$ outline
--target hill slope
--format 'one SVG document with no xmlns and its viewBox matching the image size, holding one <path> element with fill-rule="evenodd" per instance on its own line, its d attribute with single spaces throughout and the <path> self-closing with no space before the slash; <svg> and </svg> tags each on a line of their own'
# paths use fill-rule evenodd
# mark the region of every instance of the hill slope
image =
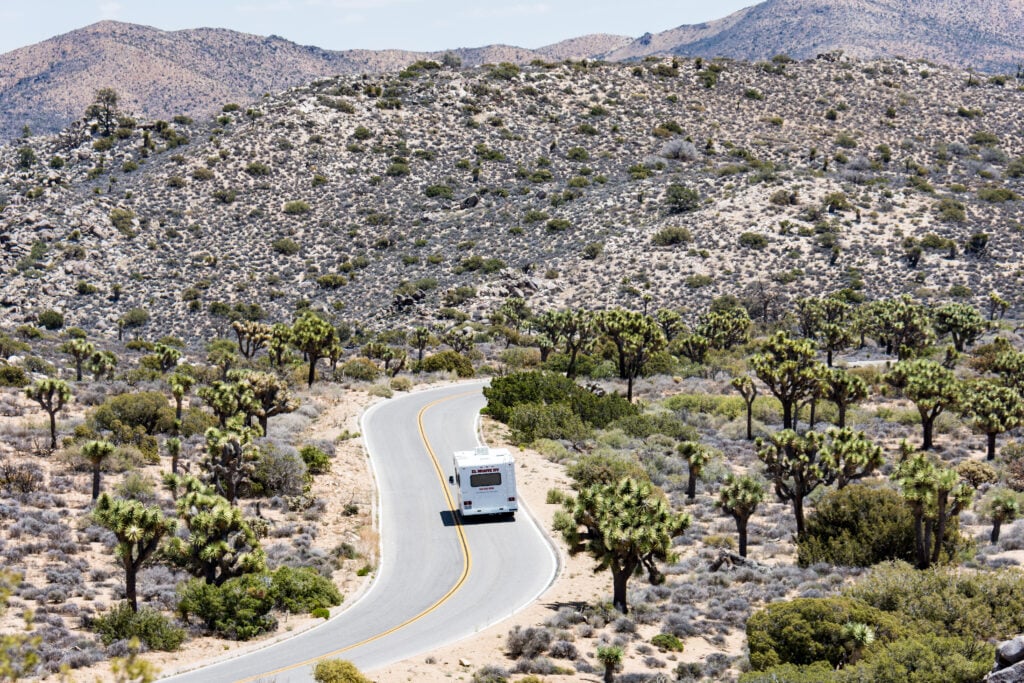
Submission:
<svg viewBox="0 0 1024 683">
<path fill-rule="evenodd" d="M 782 64 L 683 61 L 639 64 L 417 71 L 366 79 L 342 77 L 320 81 L 195 124 L 138 128 L 100 139 L 80 125 L 60 136 L 29 139 L 30 152 L 0 147 L 0 264 L 6 276 L 0 295 L 7 323 L 31 322 L 46 307 L 65 311 L 69 323 L 113 335 L 117 320 L 133 307 L 148 309 L 153 333 L 172 330 L 188 338 L 208 338 L 236 315 L 288 321 L 298 307 L 313 306 L 336 318 L 377 328 L 470 316 L 481 320 L 506 295 L 524 296 L 538 309 L 570 305 L 684 307 L 692 317 L 723 293 L 745 297 L 755 310 L 774 318 L 797 296 L 847 288 L 851 297 L 877 298 L 904 291 L 930 301 L 957 295 L 982 305 L 991 289 L 1019 305 L 1024 239 L 1022 92 L 1010 83 L 898 61 Z M 697 191 L 695 203 L 674 185 Z"/>
<path fill-rule="evenodd" d="M 995 72 L 1015 73 L 1024 53 L 1024 3 L 1020 0 L 921 0 L 768 0 L 717 21 L 643 36 L 629 45 L 606 53 L 604 57 L 612 60 L 633 59 L 656 54 L 720 56 L 751 60 L 764 59 L 783 53 L 800 60 L 838 50 L 859 58 L 894 56 L 917 58 Z"/>
</svg>

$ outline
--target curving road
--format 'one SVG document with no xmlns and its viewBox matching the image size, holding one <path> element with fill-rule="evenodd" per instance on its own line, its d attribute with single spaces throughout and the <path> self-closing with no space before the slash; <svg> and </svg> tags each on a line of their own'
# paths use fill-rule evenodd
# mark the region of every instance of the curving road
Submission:
<svg viewBox="0 0 1024 683">
<path fill-rule="evenodd" d="M 371 670 L 470 635 L 506 617 L 533 601 L 553 581 L 558 561 L 548 541 L 522 508 L 516 519 L 455 524 L 447 479 L 451 471 L 451 452 L 477 446 L 476 418 L 484 402 L 479 382 L 409 394 L 374 406 L 363 417 L 363 433 L 377 480 L 380 501 L 381 563 L 374 584 L 361 599 L 324 624 L 268 647 L 164 680 L 176 683 L 236 683 L 247 681 L 286 683 L 311 681 L 314 662 L 323 656 L 350 659 L 362 670 Z"/>
</svg>

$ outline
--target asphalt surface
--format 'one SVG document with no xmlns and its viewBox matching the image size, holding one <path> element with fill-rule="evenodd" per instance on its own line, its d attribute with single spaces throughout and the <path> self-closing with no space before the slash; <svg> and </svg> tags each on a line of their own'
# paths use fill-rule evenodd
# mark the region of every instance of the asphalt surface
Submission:
<svg viewBox="0 0 1024 683">
<path fill-rule="evenodd" d="M 381 561 L 375 581 L 361 599 L 320 626 L 264 648 L 163 680 L 179 683 L 285 683 L 313 681 L 312 670 L 316 660 L 326 657 L 348 659 L 365 672 L 467 637 L 529 605 L 552 582 L 558 567 L 553 548 L 522 506 L 514 520 L 503 518 L 459 522 L 452 511 L 454 495 L 446 480 L 452 472 L 451 452 L 477 446 L 477 416 L 484 402 L 479 382 L 408 394 L 376 405 L 363 416 L 363 433 L 378 484 Z"/>
</svg>

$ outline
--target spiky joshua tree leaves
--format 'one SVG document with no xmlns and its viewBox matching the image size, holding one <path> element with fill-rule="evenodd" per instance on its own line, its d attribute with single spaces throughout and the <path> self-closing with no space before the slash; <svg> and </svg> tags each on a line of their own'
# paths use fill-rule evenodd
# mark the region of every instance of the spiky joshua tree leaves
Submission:
<svg viewBox="0 0 1024 683">
<path fill-rule="evenodd" d="M 900 361 L 884 377 L 885 381 L 891 385 L 902 390 L 903 395 L 917 406 L 921 421 L 923 433 L 922 450 L 929 450 L 933 448 L 933 430 L 935 421 L 945 409 L 956 406 L 961 397 L 961 387 L 953 372 L 934 361 L 923 359 L 917 359 L 908 361 Z"/>
<path fill-rule="evenodd" d="M 1024 402 L 1017 390 L 983 381 L 965 387 L 961 402 L 961 413 L 968 419 L 975 431 L 986 435 L 987 460 L 994 460 L 996 452 L 996 441 L 998 434 L 1006 432 L 1024 424 Z"/>
<path fill-rule="evenodd" d="M 632 402 L 634 380 L 640 375 L 651 355 L 663 349 L 666 344 L 664 335 L 656 320 L 646 315 L 621 309 L 614 309 L 600 313 L 597 317 L 597 327 L 614 345 L 617 351 L 619 375 L 621 379 L 627 380 L 627 400 Z"/>
<path fill-rule="evenodd" d="M 310 388 L 315 381 L 316 364 L 319 359 L 325 357 L 330 349 L 336 342 L 336 331 L 332 325 L 311 311 L 305 311 L 291 328 L 290 343 L 306 355 L 309 365 L 307 381 Z"/>
<path fill-rule="evenodd" d="M 978 338 L 988 329 L 988 324 L 984 317 L 974 306 L 965 303 L 951 302 L 939 306 L 934 312 L 934 324 L 936 332 L 940 335 L 949 335 L 957 352 L 963 353 L 966 346 L 973 345 Z"/>
<path fill-rule="evenodd" d="M 967 482 L 963 481 L 955 469 L 944 467 L 924 453 L 917 453 L 909 456 L 898 465 L 892 476 L 899 487 L 914 516 L 916 566 L 920 569 L 926 569 L 939 560 L 947 526 L 972 499 L 973 490 Z"/>
<path fill-rule="evenodd" d="M 763 344 L 761 353 L 753 356 L 749 362 L 757 376 L 780 402 L 783 410 L 783 427 L 788 430 L 795 429 L 794 408 L 804 401 L 820 393 L 827 369 L 825 365 L 815 360 L 815 347 L 812 341 L 804 339 L 792 339 L 787 333 L 779 331 Z"/>
<path fill-rule="evenodd" d="M 685 441 L 677 445 L 677 451 L 688 464 L 688 480 L 686 492 L 687 498 L 692 502 L 695 498 L 697 481 L 704 468 L 714 455 L 714 451 L 705 445 L 692 441 Z"/>
<path fill-rule="evenodd" d="M 821 462 L 829 471 L 829 477 L 834 479 L 838 488 L 843 488 L 850 482 L 870 475 L 884 463 L 884 458 L 882 448 L 868 439 L 863 431 L 856 432 L 849 428 L 828 429 L 829 442 L 821 449 Z"/>
<path fill-rule="evenodd" d="M 184 537 L 177 536 L 168 541 L 167 556 L 175 563 L 209 584 L 220 586 L 230 578 L 247 573 L 263 571 L 266 567 L 265 556 L 256 534 L 239 509 L 194 477 L 184 477 L 175 482 L 176 488 L 185 491 L 177 498 L 176 505 L 179 516 L 187 531 Z"/>
<path fill-rule="evenodd" d="M 165 518 L 159 507 L 148 507 L 136 500 L 116 499 L 104 493 L 98 500 L 93 513 L 93 518 L 95 522 L 113 532 L 118 542 L 116 554 L 125 571 L 127 601 L 134 612 L 138 611 L 136 584 L 136 577 L 143 564 L 153 555 L 165 535 L 173 533 L 177 523 L 172 519 Z"/>
<path fill-rule="evenodd" d="M 672 561 L 675 555 L 671 551 L 672 539 L 685 531 L 691 523 L 690 515 L 673 513 L 662 491 L 649 483 L 627 477 L 612 483 L 591 485 L 582 489 L 576 498 L 565 501 L 566 511 L 559 513 L 554 526 L 565 538 L 572 554 L 587 552 L 598 562 L 595 571 L 610 570 L 613 578 L 613 604 L 621 613 L 628 613 L 627 584 L 630 577 L 646 569 L 651 584 L 663 583 L 664 577 L 657 565 L 657 561 Z"/>
<path fill-rule="evenodd" d="M 846 415 L 849 407 L 854 404 L 867 398 L 868 394 L 868 387 L 866 382 L 860 377 L 840 368 L 831 368 L 824 377 L 824 383 L 822 397 L 834 403 L 837 407 L 838 415 L 837 426 L 843 429 L 846 425 Z"/>
<path fill-rule="evenodd" d="M 76 372 L 76 381 L 81 382 L 83 378 L 83 364 L 95 351 L 95 347 L 92 343 L 82 339 L 73 339 L 60 345 L 60 351 L 69 355 L 74 359 Z"/>
<path fill-rule="evenodd" d="M 990 541 L 993 545 L 998 542 L 1002 523 L 1013 521 L 1019 517 L 1021 510 L 1021 495 L 1009 489 L 997 489 L 990 492 L 981 503 L 981 510 L 984 516 L 992 522 L 992 529 L 990 535 Z"/>
<path fill-rule="evenodd" d="M 113 454 L 115 447 L 112 443 L 102 440 L 92 440 L 84 444 L 81 450 L 83 457 L 89 462 L 92 467 L 92 500 L 96 501 L 100 494 L 101 468 L 106 459 Z"/>
<path fill-rule="evenodd" d="M 743 557 L 747 557 L 747 547 L 748 535 L 747 531 L 749 518 L 753 515 L 757 507 L 764 499 L 766 494 L 764 486 L 759 480 L 749 475 L 737 476 L 733 474 L 729 474 L 719 492 L 719 497 L 717 504 L 722 510 L 733 517 L 736 522 L 739 539 L 739 554 Z"/>
<path fill-rule="evenodd" d="M 819 458 L 823 435 L 812 431 L 801 436 L 789 428 L 772 435 L 769 440 L 758 438 L 755 443 L 757 457 L 765 464 L 767 474 L 780 501 L 790 501 L 795 515 L 798 537 L 803 536 L 805 528 L 804 499 L 820 485 L 830 483 L 832 479 L 830 470 Z"/>
<path fill-rule="evenodd" d="M 62 380 L 47 378 L 35 382 L 25 390 L 26 396 L 40 405 L 49 417 L 50 432 L 51 438 L 50 449 L 55 450 L 57 446 L 56 414 L 67 404 L 71 397 L 71 390 L 67 383 Z"/>
<path fill-rule="evenodd" d="M 739 392 L 743 399 L 746 407 L 746 440 L 753 440 L 752 423 L 752 409 L 754 401 L 758 394 L 756 386 L 750 376 L 742 375 L 732 379 L 730 385 Z"/>
</svg>

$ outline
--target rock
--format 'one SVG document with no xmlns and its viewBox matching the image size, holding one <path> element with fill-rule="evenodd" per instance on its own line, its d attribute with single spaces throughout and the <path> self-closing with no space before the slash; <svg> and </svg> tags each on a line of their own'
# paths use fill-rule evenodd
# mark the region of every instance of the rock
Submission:
<svg viewBox="0 0 1024 683">
<path fill-rule="evenodd" d="M 471 661 L 460 657 L 459 661 L 459 665 L 463 667 L 471 667 L 472 665 Z"/>
<path fill-rule="evenodd" d="M 987 683 L 1021 683 L 1024 679 L 1024 661 L 1011 667 L 992 672 L 985 677 L 984 681 Z"/>
<path fill-rule="evenodd" d="M 1018 663 L 1024 661 L 1024 636 L 1019 636 L 1011 640 L 1001 643 L 997 648 L 997 654 L 996 658 L 997 666 L 1001 668 L 1010 666 Z"/>
</svg>

